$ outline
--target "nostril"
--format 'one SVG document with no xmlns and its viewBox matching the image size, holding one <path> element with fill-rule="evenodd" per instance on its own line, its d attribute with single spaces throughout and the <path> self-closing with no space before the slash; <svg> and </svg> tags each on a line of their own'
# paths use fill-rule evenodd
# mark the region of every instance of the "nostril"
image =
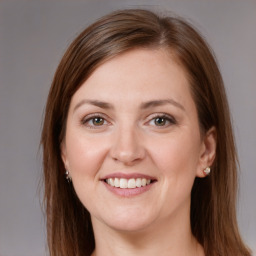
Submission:
<svg viewBox="0 0 256 256">
<path fill-rule="evenodd" d="M 120 162 L 128 166 L 132 165 L 142 160 L 142 156 L 141 158 L 140 156 L 135 154 L 122 153 L 117 156 L 113 156 L 112 159 L 116 162 Z"/>
<path fill-rule="evenodd" d="M 118 161 L 123 163 L 127 165 L 131 165 L 139 161 L 144 158 L 145 154 L 145 150 L 143 146 L 142 142 L 140 138 L 133 127 L 128 128 L 126 127 L 125 129 L 119 128 L 121 129 L 117 135 L 112 142 L 112 147 L 110 151 L 110 154 L 113 160 L 117 162 Z"/>
</svg>

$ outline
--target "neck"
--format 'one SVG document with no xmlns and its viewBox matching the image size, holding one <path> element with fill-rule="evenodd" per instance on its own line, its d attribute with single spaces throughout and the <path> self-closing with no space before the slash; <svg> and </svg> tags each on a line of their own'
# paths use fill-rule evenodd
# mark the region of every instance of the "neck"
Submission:
<svg viewBox="0 0 256 256">
<path fill-rule="evenodd" d="M 139 255 L 144 256 L 153 256 L 158 255 L 165 256 L 169 255 L 188 256 L 204 256 L 203 248 L 202 247 L 193 236 L 190 227 L 190 223 L 189 210 L 184 219 L 185 216 L 178 216 L 175 218 L 167 218 L 157 222 L 142 230 L 136 231 L 122 231 L 111 228 L 94 218 L 91 219 L 93 223 L 96 246 L 95 250 L 92 256 L 115 256 L 119 255 L 126 256 Z"/>
</svg>

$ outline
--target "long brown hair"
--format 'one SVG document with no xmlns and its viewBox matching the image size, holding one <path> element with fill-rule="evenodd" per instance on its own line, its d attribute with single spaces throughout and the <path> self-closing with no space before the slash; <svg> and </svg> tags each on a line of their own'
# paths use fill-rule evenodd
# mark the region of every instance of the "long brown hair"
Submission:
<svg viewBox="0 0 256 256">
<path fill-rule="evenodd" d="M 50 90 L 46 107 L 41 142 L 43 149 L 43 156 L 45 191 L 45 203 L 47 219 L 47 231 L 48 243 L 51 256 L 82 256 L 91 254 L 95 246 L 93 231 L 89 213 L 81 203 L 75 194 L 72 184 L 66 182 L 64 165 L 61 159 L 60 144 L 65 134 L 66 118 L 72 96 L 96 68 L 104 62 L 126 51 L 137 48 L 166 48 L 183 67 L 189 80 L 193 97 L 197 107 L 199 121 L 202 134 L 215 125 L 218 138 L 215 161 L 212 167 L 212 172 L 210 176 L 204 179 L 196 178 L 191 192 L 191 227 L 193 234 L 204 249 L 207 256 L 227 255 L 246 256 L 250 255 L 239 234 L 236 217 L 237 167 L 237 158 L 230 118 L 228 105 L 222 78 L 212 53 L 206 43 L 195 29 L 191 25 L 179 18 L 171 17 L 161 17 L 147 10 L 134 9 L 117 11 L 102 18 L 83 31 L 73 42 L 67 50 L 58 67 Z"/>
</svg>

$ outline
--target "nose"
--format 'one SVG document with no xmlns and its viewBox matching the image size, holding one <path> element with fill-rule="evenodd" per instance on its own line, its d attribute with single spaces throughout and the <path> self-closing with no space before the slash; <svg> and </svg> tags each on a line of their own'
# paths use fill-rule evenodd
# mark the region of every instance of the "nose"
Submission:
<svg viewBox="0 0 256 256">
<path fill-rule="evenodd" d="M 114 137 L 112 142 L 112 146 L 110 152 L 111 156 L 113 160 L 117 161 L 129 166 L 133 165 L 139 162 L 145 157 L 146 153 L 146 151 L 143 145 L 143 139 L 142 137 L 136 129 L 137 128 L 131 127 L 122 127 L 124 128 L 119 127 L 115 132 Z"/>
</svg>

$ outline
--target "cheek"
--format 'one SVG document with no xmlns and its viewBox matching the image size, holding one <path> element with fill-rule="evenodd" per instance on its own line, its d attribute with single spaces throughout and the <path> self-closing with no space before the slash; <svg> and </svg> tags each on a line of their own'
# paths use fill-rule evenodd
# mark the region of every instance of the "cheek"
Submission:
<svg viewBox="0 0 256 256">
<path fill-rule="evenodd" d="M 159 141 L 159 145 L 154 148 L 154 152 L 151 153 L 154 162 L 162 176 L 163 188 L 162 194 L 164 198 L 168 194 L 168 200 L 176 201 L 179 202 L 184 199 L 190 197 L 191 189 L 193 185 L 194 180 L 196 176 L 196 172 L 199 159 L 200 138 L 195 136 L 191 136 L 191 133 L 186 133 L 184 132 L 171 137 L 163 142 Z"/>
<path fill-rule="evenodd" d="M 197 146 L 198 142 L 190 137 L 182 136 L 183 137 L 175 136 L 175 138 L 170 139 L 164 143 L 160 143 L 160 140 L 158 145 L 156 145 L 153 152 L 151 151 L 152 160 L 154 161 L 155 166 L 157 166 L 160 176 L 161 191 L 158 199 L 162 208 L 163 214 L 167 215 L 174 212 L 181 207 L 185 205 L 187 207 L 189 206 L 191 191 L 196 175 L 196 169 L 198 162 L 198 158 L 199 154 L 195 145 Z"/>
<path fill-rule="evenodd" d="M 94 201 L 99 200 L 95 198 L 99 175 L 99 171 L 104 160 L 107 151 L 105 143 L 96 139 L 88 138 L 80 133 L 75 135 L 73 134 L 68 135 L 66 140 L 67 148 L 67 155 L 69 163 L 71 178 L 72 176 L 72 183 L 78 197 L 84 206 L 88 209 L 92 210 L 95 208 Z"/>
<path fill-rule="evenodd" d="M 88 138 L 78 133 L 76 134 L 71 134 L 67 136 L 66 143 L 67 153 L 67 157 L 69 164 L 70 171 L 72 176 L 77 175 L 81 176 L 81 175 L 85 176 L 90 175 L 96 175 L 99 168 L 100 168 L 102 161 L 103 161 L 107 151 L 107 148 L 103 141 L 92 138 Z"/>
<path fill-rule="evenodd" d="M 199 140 L 192 136 L 187 135 L 183 133 L 184 134 L 178 134 L 162 141 L 161 140 L 154 143 L 155 145 L 154 147 L 150 147 L 151 149 L 151 155 L 153 160 L 162 172 L 167 176 L 173 176 L 192 173 L 195 174 L 199 158 Z"/>
</svg>

